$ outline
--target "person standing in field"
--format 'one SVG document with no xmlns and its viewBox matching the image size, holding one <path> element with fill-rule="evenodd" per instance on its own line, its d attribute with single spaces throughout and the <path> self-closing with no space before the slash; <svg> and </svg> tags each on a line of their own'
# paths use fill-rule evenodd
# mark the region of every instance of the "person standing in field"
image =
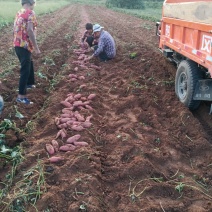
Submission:
<svg viewBox="0 0 212 212">
<path fill-rule="evenodd" d="M 26 104 L 26 105 L 33 104 L 26 96 L 27 88 L 33 88 L 35 83 L 34 76 L 34 71 L 33 62 L 31 57 L 33 50 L 37 54 L 41 53 L 40 52 L 40 51 L 37 44 L 36 37 L 36 32 L 37 22 L 36 18 L 35 13 L 33 10 L 35 6 L 35 1 L 37 0 L 21 0 L 22 8 L 16 15 L 14 23 L 14 36 L 13 45 L 15 49 L 16 54 L 20 62 L 21 66 L 20 70 L 19 91 L 18 98 L 17 96 L 16 102 Z"/>
<path fill-rule="evenodd" d="M 85 45 L 85 43 L 86 41 L 91 48 L 93 45 L 97 45 L 98 43 L 98 42 L 95 38 L 94 40 L 93 31 L 93 25 L 90 23 L 86 23 L 85 27 L 86 29 L 86 31 L 84 33 L 82 38 L 81 39 L 81 43 L 83 48 Z"/>
<path fill-rule="evenodd" d="M 94 48 L 94 52 L 93 55 L 83 60 L 85 61 L 85 62 L 90 60 L 95 57 L 100 57 L 98 58 L 102 61 L 106 61 L 110 60 L 114 58 L 116 54 L 116 49 L 115 42 L 113 38 L 110 34 L 110 33 L 102 29 L 105 28 L 99 25 L 100 24 L 96 24 L 94 25 L 93 26 L 93 30 L 94 38 L 98 38 L 98 45 L 96 45 L 92 48 Z"/>
</svg>

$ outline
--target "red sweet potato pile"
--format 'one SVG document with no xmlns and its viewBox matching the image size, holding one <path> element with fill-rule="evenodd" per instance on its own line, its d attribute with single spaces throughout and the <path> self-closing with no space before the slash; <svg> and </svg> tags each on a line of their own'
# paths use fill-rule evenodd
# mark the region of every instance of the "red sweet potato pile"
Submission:
<svg viewBox="0 0 212 212">
<path fill-rule="evenodd" d="M 88 142 L 81 140 L 81 134 L 75 134 L 75 132 L 80 132 L 92 126 L 91 120 L 93 115 L 88 113 L 92 113 L 93 109 L 90 104 L 96 98 L 96 94 L 92 93 L 86 96 L 80 93 L 69 93 L 63 101 L 62 99 L 60 103 L 62 107 L 60 116 L 55 117 L 54 121 L 56 126 L 58 130 L 53 140 L 46 144 L 45 148 L 47 152 L 51 157 L 49 158 L 49 162 L 54 163 L 60 162 L 64 160 L 64 158 L 59 155 L 63 152 L 74 151 L 78 148 L 88 146 Z M 100 70 L 100 67 L 84 62 L 88 50 L 84 49 L 78 49 L 73 52 L 78 56 L 78 60 L 73 62 L 75 64 L 79 66 L 74 68 L 74 71 L 78 71 L 80 67 L 85 69 L 92 68 L 97 69 L 95 70 Z M 68 76 L 69 80 L 67 82 L 72 83 L 79 80 L 85 80 L 85 76 L 71 73 Z M 86 84 L 81 84 L 80 87 L 81 89 L 86 87 Z M 54 155 L 58 154 L 58 156 Z"/>
</svg>

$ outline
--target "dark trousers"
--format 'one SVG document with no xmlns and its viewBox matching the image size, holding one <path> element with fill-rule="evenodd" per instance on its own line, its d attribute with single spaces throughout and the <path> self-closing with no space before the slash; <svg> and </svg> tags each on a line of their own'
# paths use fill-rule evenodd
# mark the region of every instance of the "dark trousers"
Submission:
<svg viewBox="0 0 212 212">
<path fill-rule="evenodd" d="M 99 57 L 100 61 L 106 61 L 111 60 L 111 57 L 110 59 L 104 51 L 100 53 L 98 57 Z M 94 50 L 97 50 L 98 46 L 99 45 L 95 45 L 94 48 Z"/>
<path fill-rule="evenodd" d="M 35 84 L 34 79 L 34 71 L 33 62 L 31 58 L 31 51 L 30 53 L 27 49 L 20 47 L 15 47 L 15 51 L 17 56 L 19 60 L 21 65 L 20 72 L 19 89 L 19 94 L 22 95 L 26 95 L 26 90 L 27 85 L 33 85 Z"/>
<path fill-rule="evenodd" d="M 92 36 L 88 36 L 86 40 L 86 41 L 89 45 L 91 48 L 93 45 L 94 37 Z"/>
</svg>

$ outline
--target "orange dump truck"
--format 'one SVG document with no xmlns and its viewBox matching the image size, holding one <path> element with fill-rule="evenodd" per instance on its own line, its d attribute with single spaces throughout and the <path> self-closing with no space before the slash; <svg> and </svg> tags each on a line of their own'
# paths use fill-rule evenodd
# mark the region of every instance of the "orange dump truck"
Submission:
<svg viewBox="0 0 212 212">
<path fill-rule="evenodd" d="M 212 101 L 212 0 L 165 0 L 163 4 L 163 9 L 161 22 L 156 23 L 157 28 L 156 32 L 160 39 L 159 44 L 159 48 L 167 58 L 177 64 L 177 70 L 175 78 L 175 91 L 180 101 L 190 109 L 193 110 L 197 109 L 201 101 Z M 210 114 L 212 111 L 212 105 L 211 107 Z"/>
</svg>

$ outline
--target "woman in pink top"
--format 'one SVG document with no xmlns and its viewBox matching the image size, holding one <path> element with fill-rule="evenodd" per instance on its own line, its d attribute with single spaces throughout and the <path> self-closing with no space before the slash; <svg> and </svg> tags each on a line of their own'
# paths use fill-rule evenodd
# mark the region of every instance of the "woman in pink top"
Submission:
<svg viewBox="0 0 212 212">
<path fill-rule="evenodd" d="M 16 101 L 22 103 L 26 104 L 30 104 L 34 103 L 30 101 L 26 96 L 26 92 L 27 88 L 32 88 L 34 85 L 34 72 L 33 63 L 31 57 L 31 55 L 33 51 L 38 54 L 40 53 L 36 40 L 35 31 L 37 26 L 37 22 L 36 18 L 35 13 L 33 10 L 35 5 L 35 0 L 21 0 L 22 5 L 22 9 L 17 13 L 14 23 L 14 37 L 13 44 L 15 48 L 15 51 L 19 60 L 21 65 L 20 72 L 19 89 L 19 93 L 17 98 Z"/>
</svg>

